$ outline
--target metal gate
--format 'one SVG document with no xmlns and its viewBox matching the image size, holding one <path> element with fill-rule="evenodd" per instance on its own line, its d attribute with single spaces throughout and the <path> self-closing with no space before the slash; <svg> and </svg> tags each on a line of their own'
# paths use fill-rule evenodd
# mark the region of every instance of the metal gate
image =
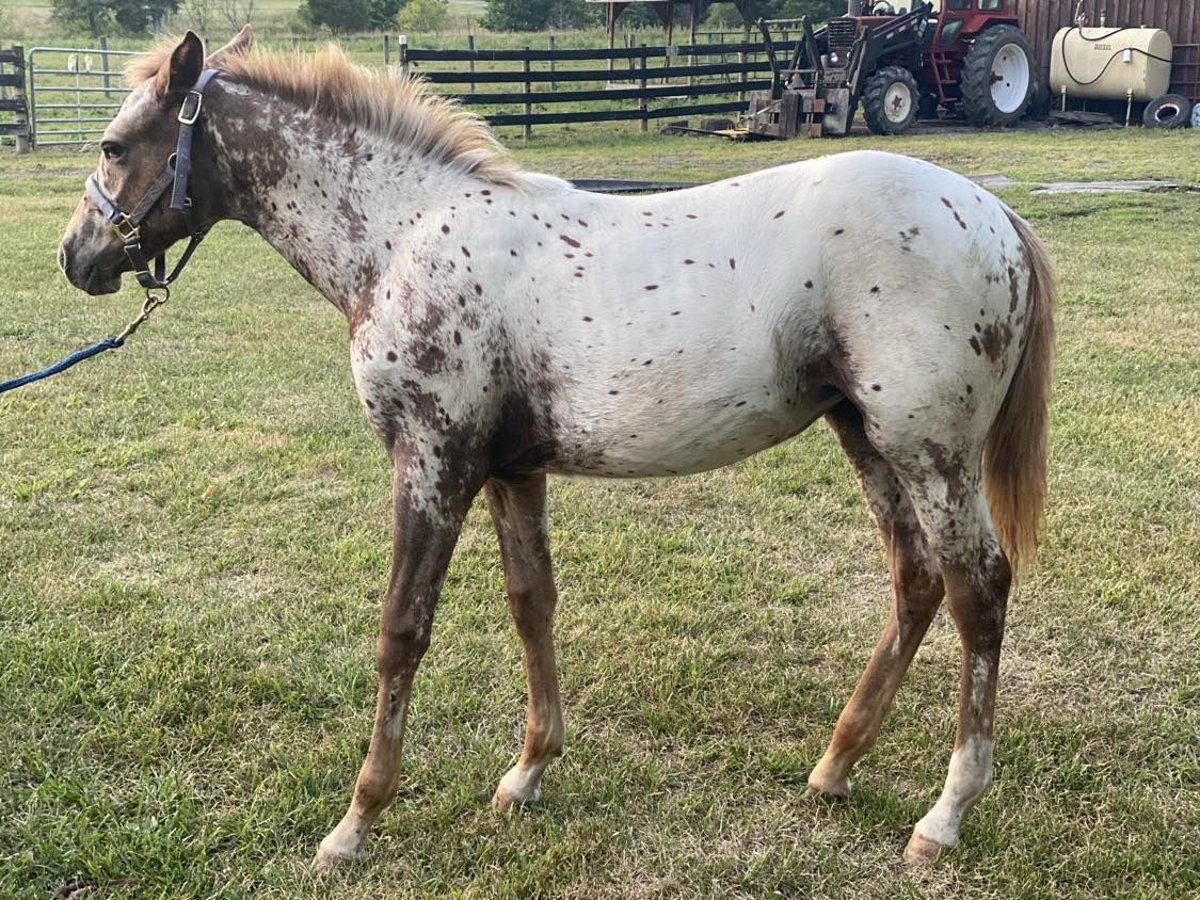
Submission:
<svg viewBox="0 0 1200 900">
<path fill-rule="evenodd" d="M 92 48 L 33 47 L 28 54 L 30 131 L 33 147 L 75 146 L 99 140 L 104 128 L 114 117 L 128 91 L 123 82 L 121 68 L 125 57 L 134 56 L 134 52 Z"/>
</svg>

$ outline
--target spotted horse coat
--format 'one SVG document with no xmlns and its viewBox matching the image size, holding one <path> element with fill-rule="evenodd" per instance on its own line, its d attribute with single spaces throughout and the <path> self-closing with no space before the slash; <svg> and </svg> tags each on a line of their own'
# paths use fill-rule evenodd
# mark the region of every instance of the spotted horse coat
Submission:
<svg viewBox="0 0 1200 900">
<path fill-rule="evenodd" d="M 206 64 L 219 72 L 205 92 L 189 180 L 195 217 L 204 224 L 235 218 L 256 230 L 349 320 L 353 376 L 366 416 L 394 461 L 394 550 L 377 647 L 378 689 L 372 740 L 345 817 L 320 844 L 319 862 L 353 858 L 396 790 L 412 679 L 428 644 L 438 594 L 464 515 L 481 490 L 496 521 L 512 618 L 524 645 L 529 688 L 524 749 L 494 793 L 498 809 L 538 798 L 544 769 L 562 747 L 563 727 L 551 630 L 556 593 L 551 571 L 545 500 L 547 472 L 622 478 L 681 475 L 735 462 L 826 419 L 856 469 L 888 554 L 893 606 L 884 631 L 809 783 L 818 793 L 846 795 L 850 769 L 870 745 L 937 607 L 945 599 L 963 641 L 958 727 L 944 792 L 913 832 L 905 856 L 920 862 L 957 843 L 963 815 L 990 785 L 997 668 L 1013 565 L 1033 553 L 1043 501 L 1052 286 L 1047 255 L 1026 224 L 995 198 L 951 171 L 876 151 L 838 154 L 663 195 L 615 198 L 579 191 L 559 179 L 520 171 L 498 148 L 480 120 L 409 83 L 354 68 L 334 49 L 307 61 L 251 51 L 248 29 L 206 62 L 194 34 L 137 60 L 130 73 L 135 87 L 105 134 L 96 180 L 108 195 L 128 205 L 172 150 L 176 110 Z M 128 262 L 107 223 L 85 195 L 64 237 L 59 258 L 69 280 L 93 294 L 115 291 Z M 157 252 L 185 235 L 168 209 L 156 209 L 141 226 L 146 252 Z"/>
</svg>

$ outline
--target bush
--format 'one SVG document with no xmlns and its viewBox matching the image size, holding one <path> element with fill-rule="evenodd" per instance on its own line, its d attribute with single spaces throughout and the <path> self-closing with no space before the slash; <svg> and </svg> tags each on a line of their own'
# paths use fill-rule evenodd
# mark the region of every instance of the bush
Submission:
<svg viewBox="0 0 1200 900">
<path fill-rule="evenodd" d="M 603 7 L 598 4 L 587 4 L 582 0 L 488 0 L 487 11 L 481 21 L 483 27 L 495 31 L 537 31 L 552 28 L 577 28 L 587 24 L 594 24 L 603 20 Z"/>
<path fill-rule="evenodd" d="M 448 0 L 407 0 L 395 17 L 395 24 L 401 30 L 406 32 L 427 33 L 440 31 L 445 27 L 448 16 L 449 5 Z"/>
</svg>

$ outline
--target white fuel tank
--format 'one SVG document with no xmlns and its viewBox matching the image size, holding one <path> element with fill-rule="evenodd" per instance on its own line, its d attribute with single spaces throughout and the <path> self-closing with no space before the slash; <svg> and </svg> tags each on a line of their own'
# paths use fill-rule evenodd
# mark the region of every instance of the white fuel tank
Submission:
<svg viewBox="0 0 1200 900">
<path fill-rule="evenodd" d="M 1173 42 L 1166 30 L 1145 28 L 1072 27 L 1059 30 L 1053 40 L 1050 68 L 1050 87 L 1056 97 L 1061 95 L 1065 86 L 1067 96 L 1102 99 L 1126 99 L 1131 90 L 1133 99 L 1144 101 L 1155 99 L 1169 90 Z"/>
</svg>

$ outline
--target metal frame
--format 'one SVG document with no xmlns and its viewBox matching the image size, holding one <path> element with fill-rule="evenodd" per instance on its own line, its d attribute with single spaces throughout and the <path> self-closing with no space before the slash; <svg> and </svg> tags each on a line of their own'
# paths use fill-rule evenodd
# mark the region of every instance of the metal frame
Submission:
<svg viewBox="0 0 1200 900">
<path fill-rule="evenodd" d="M 29 49 L 27 60 L 29 90 L 30 138 L 33 146 L 76 146 L 86 144 L 98 139 L 104 125 L 111 121 L 128 91 L 122 82 L 123 72 L 109 68 L 111 57 L 133 57 L 137 52 L 94 48 L 40 46 Z M 36 58 L 37 54 L 72 54 L 78 57 L 99 57 L 100 69 L 83 70 L 59 67 L 38 68 Z M 39 95 L 52 97 L 60 92 L 75 96 L 71 102 L 38 102 Z M 74 85 L 48 84 L 43 80 L 52 76 L 74 76 Z M 63 115 L 44 116 L 44 111 L 75 111 L 75 116 Z M 87 102 L 86 97 L 97 94 L 104 95 L 104 102 Z M 82 79 L 101 79 L 103 84 L 95 85 L 83 83 Z"/>
</svg>

